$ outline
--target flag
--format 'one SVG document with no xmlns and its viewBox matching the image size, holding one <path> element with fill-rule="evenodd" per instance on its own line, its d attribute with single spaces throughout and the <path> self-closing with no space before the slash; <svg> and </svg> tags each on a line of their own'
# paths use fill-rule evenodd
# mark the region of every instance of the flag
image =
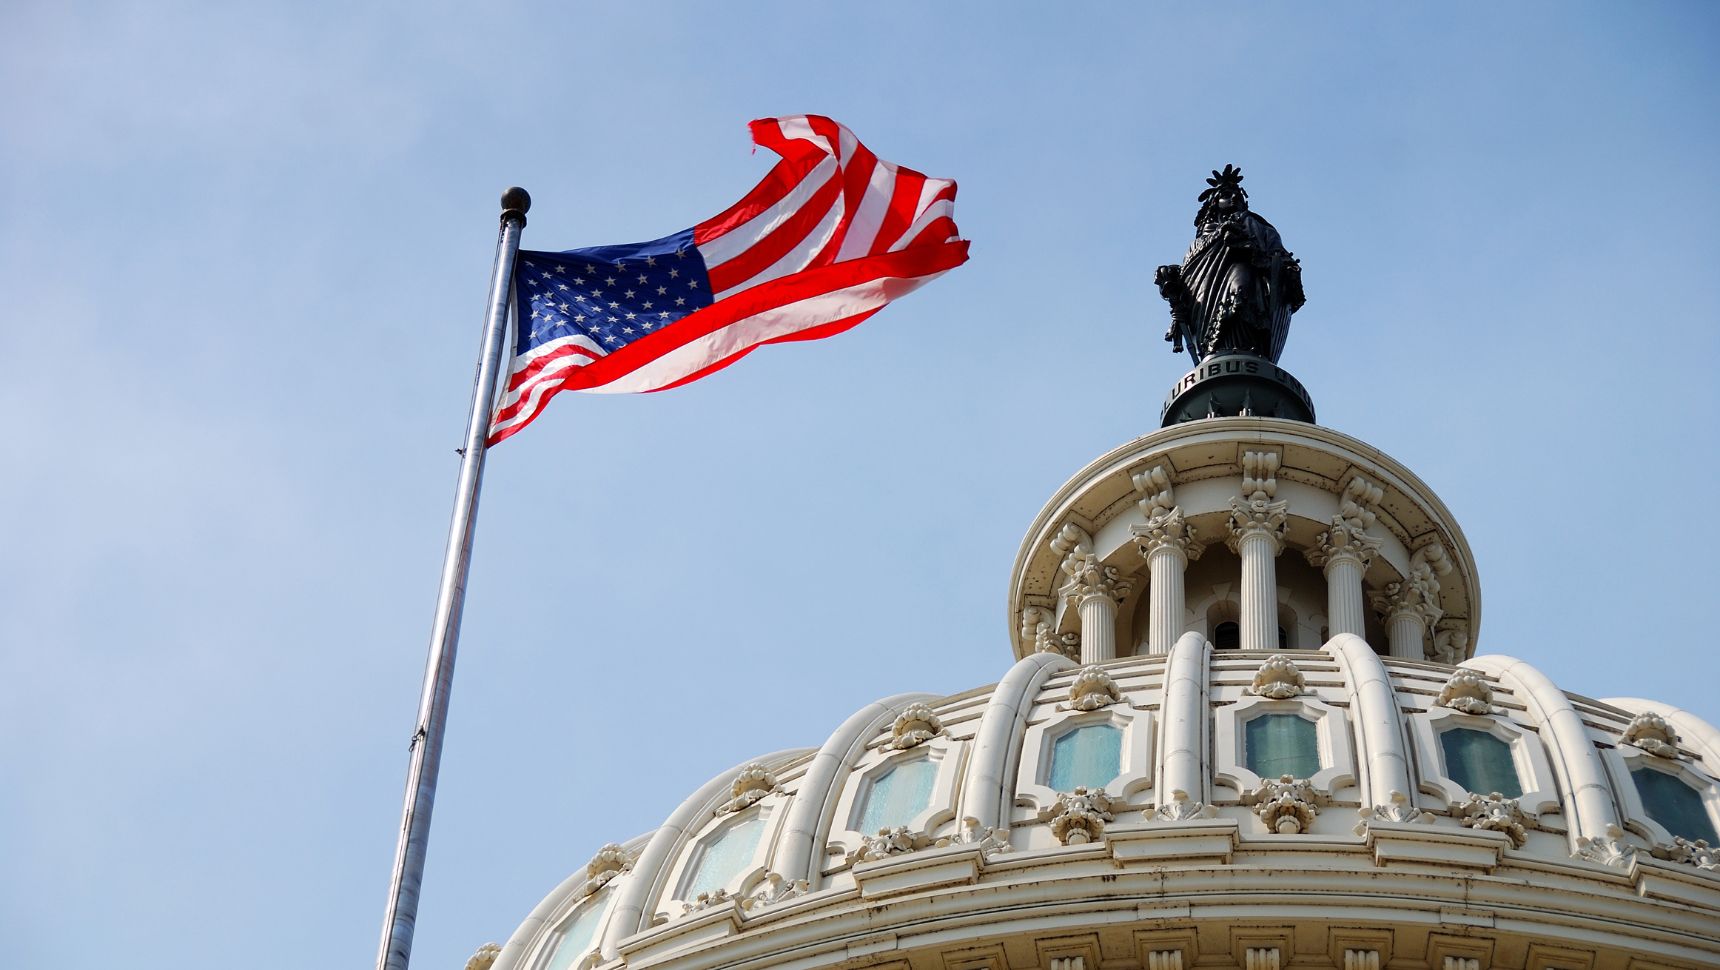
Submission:
<svg viewBox="0 0 1720 970">
<path fill-rule="evenodd" d="M 487 444 L 494 445 L 530 424 L 553 395 L 568 389 L 610 393 L 664 390 L 698 379 L 732 363 L 762 344 L 821 338 L 852 328 L 895 299 L 967 260 L 967 246 L 952 219 L 956 184 L 878 159 L 845 127 L 816 115 L 756 120 L 750 125 L 754 142 L 781 157 L 761 183 L 728 210 L 689 229 L 649 242 L 551 252 L 520 251 L 514 275 L 515 326 L 509 375 L 493 414 Z"/>
</svg>

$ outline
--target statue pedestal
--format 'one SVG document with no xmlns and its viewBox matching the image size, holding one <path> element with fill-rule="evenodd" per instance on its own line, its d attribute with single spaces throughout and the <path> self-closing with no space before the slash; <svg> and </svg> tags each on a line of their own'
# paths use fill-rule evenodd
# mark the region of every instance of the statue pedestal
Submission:
<svg viewBox="0 0 1720 970">
<path fill-rule="evenodd" d="M 1310 397 L 1299 381 L 1287 371 L 1265 358 L 1250 354 L 1224 354 L 1208 358 L 1182 377 L 1172 389 L 1161 411 L 1161 428 L 1209 417 L 1249 416 L 1271 417 L 1315 423 L 1315 411 Z"/>
</svg>

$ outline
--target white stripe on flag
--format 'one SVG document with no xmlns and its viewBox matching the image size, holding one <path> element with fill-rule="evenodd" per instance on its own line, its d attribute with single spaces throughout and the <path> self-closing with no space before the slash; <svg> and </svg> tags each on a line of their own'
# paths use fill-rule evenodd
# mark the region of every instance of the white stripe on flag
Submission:
<svg viewBox="0 0 1720 970">
<path fill-rule="evenodd" d="M 953 219 L 953 200 L 945 199 L 932 204 L 914 221 L 897 241 L 890 246 L 889 251 L 897 251 L 903 249 L 928 225 L 940 217 L 949 217 Z M 946 240 L 936 240 L 941 242 Z"/>
<path fill-rule="evenodd" d="M 872 173 L 858 209 L 836 257 L 837 262 L 865 256 L 870 252 L 877 233 L 887 212 L 895 187 L 898 166 L 879 160 Z"/>
</svg>

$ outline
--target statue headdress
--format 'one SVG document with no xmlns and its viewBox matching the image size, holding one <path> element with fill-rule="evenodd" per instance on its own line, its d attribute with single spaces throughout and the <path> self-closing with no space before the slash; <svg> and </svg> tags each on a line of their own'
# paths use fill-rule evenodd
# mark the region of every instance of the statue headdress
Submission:
<svg viewBox="0 0 1720 970">
<path fill-rule="evenodd" d="M 1227 187 L 1233 189 L 1245 200 L 1248 196 L 1247 191 L 1240 186 L 1243 176 L 1240 169 L 1228 163 L 1222 171 L 1213 170 L 1211 178 L 1205 179 L 1209 187 L 1198 196 L 1198 201 L 1205 203 L 1222 187 Z"/>
</svg>

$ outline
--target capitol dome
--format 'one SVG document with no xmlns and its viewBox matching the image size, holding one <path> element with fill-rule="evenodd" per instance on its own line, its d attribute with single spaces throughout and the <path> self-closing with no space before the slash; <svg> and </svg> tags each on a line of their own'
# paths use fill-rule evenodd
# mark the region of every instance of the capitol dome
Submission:
<svg viewBox="0 0 1720 970">
<path fill-rule="evenodd" d="M 493 958 L 495 970 L 885 967 L 915 970 L 1284 967 L 1578 968 L 1720 966 L 1720 732 L 1689 713 L 1631 697 L 1595 700 L 1559 689 L 1522 659 L 1471 655 L 1481 597 L 1467 541 L 1439 499 L 1408 470 L 1360 441 L 1302 421 L 1243 416 L 1178 423 L 1103 455 L 1056 493 L 1029 529 L 1012 576 L 1008 634 L 1017 659 L 997 683 L 947 697 L 897 694 L 852 714 L 821 746 L 768 754 L 710 779 L 646 836 L 603 848 L 541 903 Z"/>
</svg>

